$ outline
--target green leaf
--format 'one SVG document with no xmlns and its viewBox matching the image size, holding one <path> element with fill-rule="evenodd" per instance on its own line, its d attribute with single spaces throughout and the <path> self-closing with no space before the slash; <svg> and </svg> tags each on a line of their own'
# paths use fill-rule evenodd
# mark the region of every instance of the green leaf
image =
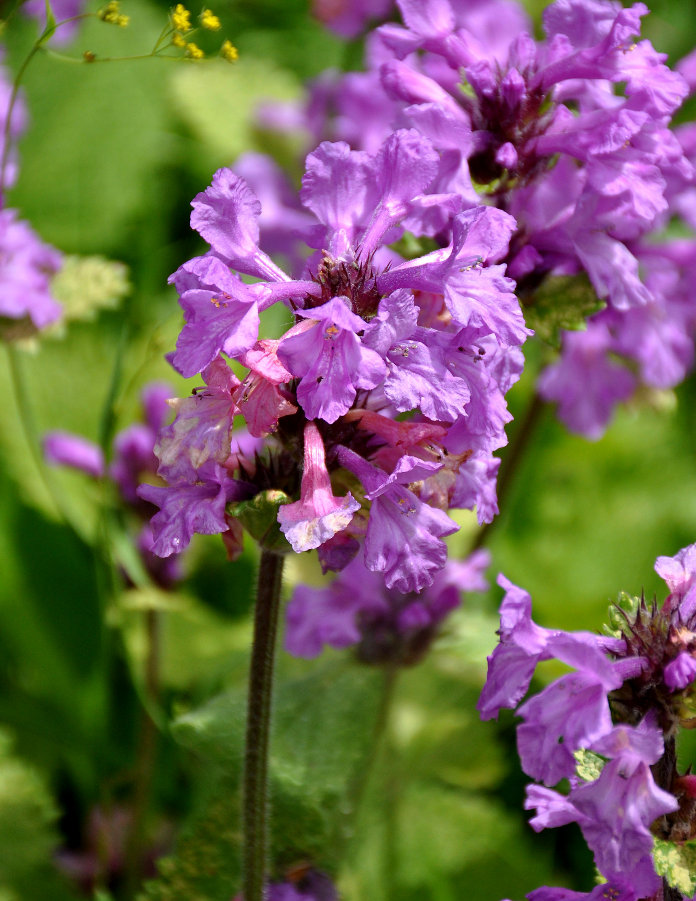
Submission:
<svg viewBox="0 0 696 901">
<path fill-rule="evenodd" d="M 241 871 L 239 859 L 239 791 L 237 783 L 225 777 L 213 784 L 204 812 L 184 832 L 177 843 L 176 854 L 158 861 L 159 877 L 146 885 L 144 892 L 138 895 L 138 901 L 229 901 L 238 890 Z"/>
<path fill-rule="evenodd" d="M 585 749 L 579 749 L 573 752 L 576 762 L 576 775 L 587 782 L 593 782 L 599 777 L 604 767 L 606 760 L 601 756 Z"/>
<path fill-rule="evenodd" d="M 57 811 L 44 779 L 39 772 L 12 753 L 12 742 L 7 732 L 0 729 L 0 848 L 0 899 L 48 897 L 63 901 L 68 895 L 54 868 L 52 859 L 58 839 L 54 825 L 57 818 Z"/>
<path fill-rule="evenodd" d="M 49 41 L 55 32 L 57 23 L 49 0 L 45 0 L 45 14 L 46 22 L 44 30 L 36 42 L 36 46 L 41 46 Z"/>
<path fill-rule="evenodd" d="M 676 844 L 656 838 L 653 850 L 653 859 L 656 872 L 666 880 L 668 884 L 690 899 L 696 892 L 696 842 L 691 841 L 680 844 Z"/>
<path fill-rule="evenodd" d="M 52 295 L 63 305 L 63 320 L 93 320 L 101 309 L 115 309 L 131 289 L 128 277 L 128 268 L 122 263 L 108 260 L 100 256 L 83 257 L 70 255 L 65 257 L 61 268 L 52 281 Z"/>
<path fill-rule="evenodd" d="M 299 860 L 309 859 L 325 870 L 334 867 L 351 825 L 360 778 L 368 764 L 383 683 L 382 673 L 343 663 L 314 668 L 310 675 L 279 682 L 274 703 L 274 725 L 270 750 L 271 844 L 272 872 L 278 874 Z M 227 901 L 236 888 L 230 881 L 238 869 L 239 837 L 229 828 L 238 822 L 236 789 L 240 785 L 246 713 L 246 693 L 240 689 L 220 696 L 199 709 L 179 717 L 172 728 L 176 739 L 208 761 L 212 761 L 220 775 L 205 811 L 161 871 L 161 879 L 148 888 L 147 898 L 189 901 L 193 896 Z M 227 823 L 226 838 L 219 836 L 216 824 Z"/>
<path fill-rule="evenodd" d="M 12 886 L 20 881 L 36 867 L 48 861 L 56 843 L 56 835 L 53 828 L 57 813 L 43 781 L 37 772 L 12 754 L 10 737 L 3 730 L 0 734 L 0 844 L 4 850 L 0 858 L 0 885 Z"/>
<path fill-rule="evenodd" d="M 541 285 L 530 298 L 523 302 L 526 324 L 533 329 L 538 337 L 556 347 L 561 345 L 561 330 L 581 330 L 585 328 L 587 318 L 604 307 L 605 303 L 598 298 L 594 289 L 585 275 L 564 277 L 553 277 Z"/>
</svg>

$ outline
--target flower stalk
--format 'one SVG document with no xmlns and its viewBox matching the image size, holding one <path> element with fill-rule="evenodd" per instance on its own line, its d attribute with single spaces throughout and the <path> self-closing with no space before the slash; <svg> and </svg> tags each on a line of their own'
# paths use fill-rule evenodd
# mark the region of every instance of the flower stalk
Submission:
<svg viewBox="0 0 696 901">
<path fill-rule="evenodd" d="M 272 690 L 282 574 L 284 559 L 281 555 L 263 548 L 260 559 L 249 682 L 243 792 L 243 896 L 246 901 L 263 901 L 265 895 L 268 849 L 268 757 L 272 699 Z"/>
</svg>

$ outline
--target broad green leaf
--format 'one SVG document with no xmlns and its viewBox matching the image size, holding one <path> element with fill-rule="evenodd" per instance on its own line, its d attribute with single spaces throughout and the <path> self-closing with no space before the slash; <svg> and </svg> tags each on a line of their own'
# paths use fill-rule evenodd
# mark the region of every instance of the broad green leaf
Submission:
<svg viewBox="0 0 696 901">
<path fill-rule="evenodd" d="M 344 901 L 394 901 L 439 898 L 487 901 L 491 898 L 518 897 L 543 883 L 552 884 L 552 863 L 547 852 L 537 847 L 524 831 L 519 819 L 490 797 L 479 796 L 426 781 L 390 784 L 391 757 L 384 765 L 381 786 L 374 786 L 370 809 L 359 821 L 355 849 L 339 879 Z"/>
<path fill-rule="evenodd" d="M 0 898 L 4 900 L 45 897 L 62 901 L 70 896 L 53 866 L 53 854 L 59 839 L 54 825 L 59 813 L 40 773 L 13 753 L 11 739 L 4 729 L 0 734 L 0 848 Z"/>
<path fill-rule="evenodd" d="M 146 884 L 144 891 L 138 895 L 138 901 L 229 901 L 238 891 L 241 872 L 239 858 L 240 833 L 239 828 L 239 789 L 235 781 L 225 777 L 213 784 L 203 811 L 191 826 L 186 829 L 177 842 L 176 853 L 157 862 L 159 877 Z"/>
<path fill-rule="evenodd" d="M 653 859 L 656 872 L 665 879 L 669 885 L 675 888 L 687 897 L 691 898 L 696 892 L 696 842 L 692 841 L 678 844 L 656 838 L 653 850 Z"/>
<path fill-rule="evenodd" d="M 0 843 L 4 851 L 0 857 L 0 884 L 11 886 L 25 877 L 36 867 L 47 864 L 56 843 L 56 835 L 54 828 L 57 812 L 44 782 L 36 771 L 12 754 L 11 741 L 7 733 L 3 731 L 0 735 Z"/>
<path fill-rule="evenodd" d="M 360 784 L 369 757 L 383 680 L 381 673 L 343 663 L 314 668 L 310 675 L 278 683 L 274 703 L 274 722 L 270 752 L 272 859 L 275 871 L 279 872 L 301 859 L 309 859 L 326 869 L 335 865 L 351 825 Z M 180 717 L 172 727 L 175 738 L 205 759 L 213 762 L 232 786 L 240 782 L 246 714 L 245 690 L 231 691 L 200 708 Z M 172 866 L 180 872 L 176 854 Z M 205 874 L 200 874 L 201 886 L 205 885 Z"/>
<path fill-rule="evenodd" d="M 551 277 L 545 282 L 528 298 L 523 298 L 523 306 L 526 324 L 533 329 L 538 337 L 556 347 L 560 347 L 561 337 L 561 330 L 581 330 L 585 328 L 587 318 L 602 309 L 606 304 L 597 297 L 593 287 L 585 276 Z"/>
</svg>

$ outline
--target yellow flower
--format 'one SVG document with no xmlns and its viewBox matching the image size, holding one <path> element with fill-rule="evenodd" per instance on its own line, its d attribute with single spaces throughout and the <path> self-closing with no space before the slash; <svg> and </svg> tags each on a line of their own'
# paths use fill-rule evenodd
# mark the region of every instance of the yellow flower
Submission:
<svg viewBox="0 0 696 901">
<path fill-rule="evenodd" d="M 221 56 L 229 62 L 234 62 L 238 59 L 239 55 L 237 48 L 228 40 L 225 40 L 221 47 L 220 52 Z"/>
<path fill-rule="evenodd" d="M 219 30 L 221 27 L 220 19 L 209 9 L 204 9 L 200 15 L 200 19 L 202 27 L 208 30 L 215 31 Z"/>
<path fill-rule="evenodd" d="M 171 19 L 173 27 L 180 32 L 185 33 L 191 30 L 190 16 L 190 12 L 185 8 L 183 4 L 178 3 L 171 14 Z"/>
<path fill-rule="evenodd" d="M 118 0 L 110 0 L 104 7 L 99 10 L 98 17 L 104 22 L 122 27 L 126 27 L 129 23 L 131 17 L 121 14 L 119 10 L 120 5 Z"/>
<path fill-rule="evenodd" d="M 182 48 L 186 46 L 186 40 L 180 33 L 176 32 L 172 36 L 171 41 L 172 45 L 179 48 Z"/>
<path fill-rule="evenodd" d="M 198 60 L 204 58 L 204 52 L 194 43 L 190 42 L 186 44 L 186 53 L 191 59 Z"/>
</svg>

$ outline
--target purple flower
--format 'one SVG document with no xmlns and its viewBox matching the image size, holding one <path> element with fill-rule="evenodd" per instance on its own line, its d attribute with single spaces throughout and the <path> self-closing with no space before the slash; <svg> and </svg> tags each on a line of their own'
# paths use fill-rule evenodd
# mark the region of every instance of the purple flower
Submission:
<svg viewBox="0 0 696 901">
<path fill-rule="evenodd" d="M 655 569 L 658 574 L 666 583 L 670 591 L 670 596 L 665 603 L 670 609 L 678 608 L 682 620 L 686 623 L 696 610 L 696 544 L 682 549 L 673 557 L 659 556 L 656 561 Z"/>
<path fill-rule="evenodd" d="M 664 671 L 664 677 L 665 683 L 670 690 L 674 691 L 684 689 L 696 680 L 696 660 L 692 654 L 685 651 L 681 651 L 676 658 L 665 666 Z"/>
<path fill-rule="evenodd" d="M 655 786 L 650 767 L 662 754 L 662 734 L 657 728 L 643 723 L 640 727 L 618 726 L 592 745 L 596 751 L 610 758 L 596 780 L 574 787 L 567 798 L 530 786 L 526 808 L 537 808 L 537 815 L 529 822 L 535 830 L 577 821 L 595 857 L 598 869 L 609 878 L 629 878 L 639 898 L 656 892 L 659 882 L 650 860 L 653 842 L 650 826 L 658 817 L 678 809 L 675 797 Z"/>
<path fill-rule="evenodd" d="M 95 478 L 100 478 L 104 472 L 104 460 L 101 448 L 81 437 L 70 433 L 59 431 L 46 433 L 43 440 L 43 450 L 46 461 L 53 465 L 62 465 L 79 470 Z"/>
<path fill-rule="evenodd" d="M 533 891 L 526 896 L 529 901 L 637 901 L 637 895 L 635 889 L 628 880 L 619 880 L 613 879 L 605 883 L 598 885 L 589 893 L 579 892 L 564 888 L 556 887 L 541 887 Z"/>
<path fill-rule="evenodd" d="M 569 332 L 564 335 L 564 351 L 560 360 L 549 367 L 541 374 L 538 386 L 540 394 L 544 399 L 557 402 L 559 417 L 567 427 L 589 439 L 598 439 L 602 435 L 616 404 L 632 395 L 635 388 L 635 380 L 631 373 L 611 360 L 609 354 L 611 338 L 606 327 L 591 322 L 585 332 Z"/>
<path fill-rule="evenodd" d="M 320 418 L 331 424 L 349 410 L 359 389 L 369 390 L 382 382 L 386 373 L 386 367 L 382 358 L 368 347 L 363 346 L 356 332 L 365 330 L 365 322 L 349 310 L 349 302 L 340 297 L 334 297 L 322 306 L 309 311 L 300 311 L 299 315 L 310 318 L 310 323 L 299 325 L 282 339 L 278 351 L 279 358 L 292 374 L 300 378 L 297 396 L 308 419 Z"/>
<path fill-rule="evenodd" d="M 426 651 L 446 616 L 459 605 L 461 591 L 481 591 L 488 587 L 482 574 L 489 561 L 488 552 L 477 552 L 465 563 L 448 562 L 435 578 L 432 585 L 420 592 L 402 593 L 394 589 L 387 589 L 381 576 L 366 569 L 361 560 L 356 559 L 326 588 L 297 587 L 287 608 L 286 649 L 297 657 L 316 657 L 327 645 L 339 649 L 355 645 L 356 656 L 363 662 L 374 664 L 392 663 L 407 665 L 417 662 Z"/>
<path fill-rule="evenodd" d="M 605 684 L 593 673 L 585 671 L 568 675 L 555 681 L 543 691 L 526 702 L 517 711 L 524 721 L 517 729 L 517 744 L 523 770 L 532 777 L 552 786 L 574 774 L 576 765 L 574 751 L 590 745 L 593 740 L 609 731 L 612 724 L 607 694 L 610 689 L 619 687 L 623 682 L 619 675 Z"/>
<path fill-rule="evenodd" d="M 440 468 L 440 464 L 429 463 L 407 455 L 402 457 L 394 472 L 390 475 L 379 470 L 347 448 L 339 448 L 340 463 L 357 476 L 366 488 L 366 498 L 372 502 L 365 540 L 365 564 L 369 570 L 384 572 L 386 586 L 402 592 L 418 591 L 432 583 L 434 573 L 444 565 L 448 553 L 442 537 L 451 534 L 460 527 L 443 512 L 422 503 L 414 493 L 405 486 L 429 476 Z"/>
<path fill-rule="evenodd" d="M 385 19 L 393 4 L 393 0 L 312 0 L 312 12 L 315 17 L 333 31 L 345 38 L 354 38 L 358 36 L 370 19 Z"/>
<path fill-rule="evenodd" d="M 227 531 L 229 527 L 225 517 L 225 506 L 229 500 L 243 500 L 246 496 L 242 487 L 228 476 L 225 470 L 217 465 L 206 463 L 198 473 L 198 480 L 193 484 L 186 482 L 165 487 L 145 484 L 139 487 L 138 496 L 160 508 L 159 512 L 151 519 L 154 539 L 152 549 L 157 556 L 165 557 L 182 552 L 189 544 L 194 534 L 217 534 Z"/>
<path fill-rule="evenodd" d="M 300 501 L 283 505 L 278 512 L 278 522 L 289 543 L 297 553 L 319 547 L 335 534 L 345 529 L 360 505 L 349 492 L 343 499 L 334 497 L 325 463 L 324 445 L 320 434 L 314 422 L 307 422 L 304 431 L 304 468 L 302 477 Z"/>
<path fill-rule="evenodd" d="M 0 214 L 0 317 L 14 321 L 2 325 L 4 336 L 11 338 L 30 334 L 55 322 L 61 315 L 61 308 L 51 293 L 51 278 L 61 266 L 62 258 L 59 252 L 42 242 L 27 223 L 17 219 L 17 212 L 11 209 L 1 209 Z"/>
<path fill-rule="evenodd" d="M 188 261 L 170 279 L 178 290 L 186 321 L 177 343 L 177 349 L 170 357 L 171 364 L 186 377 L 199 373 L 214 360 L 221 351 L 229 355 L 236 356 L 250 349 L 257 341 L 259 324 L 258 300 L 244 283 L 230 273 L 228 268 L 215 256 L 209 255 Z"/>
<path fill-rule="evenodd" d="M 4 190 L 11 187 L 15 183 L 18 171 L 16 145 L 17 140 L 26 129 L 28 116 L 21 90 L 13 99 L 13 92 L 12 80 L 4 66 L 0 66 L 0 120 L 3 124 L 3 129 L 0 138 L 0 151 L 6 158 L 5 169 L 0 187 L 0 203 L 2 199 Z M 5 149 L 5 140 L 9 141 L 9 148 Z M 4 55 L 0 52 L 0 60 L 4 59 Z M 13 103 L 11 112 L 9 105 Z"/>
<path fill-rule="evenodd" d="M 270 883 L 267 887 L 267 901 L 339 901 L 336 889 L 331 879 L 321 871 L 311 868 L 303 871 L 298 877 L 293 872 L 292 877 L 288 876 L 289 881 Z M 243 896 L 239 894 L 232 901 L 243 901 Z"/>
<path fill-rule="evenodd" d="M 504 424 L 510 419 L 503 396 L 522 371 L 518 346 L 529 334 L 501 262 L 515 223 L 507 213 L 487 208 L 461 213 L 457 194 L 427 194 L 442 176 L 442 160 L 429 140 L 413 130 L 398 130 L 374 152 L 353 151 L 345 144 L 324 142 L 309 156 L 300 199 L 315 224 L 301 223 L 309 245 L 322 251 L 309 258 L 302 279 L 289 279 L 258 245 L 261 205 L 244 180 L 227 169 L 217 173 L 210 188 L 193 199 L 192 224 L 211 245 L 210 252 L 183 265 L 172 278 L 180 294 L 186 322 L 171 362 L 186 376 L 200 370 L 208 386 L 177 405 L 177 416 L 158 441 L 159 473 L 182 498 L 187 485 L 203 498 L 201 470 L 214 462 L 243 487 L 247 497 L 272 488 L 299 499 L 279 510 L 279 522 L 296 551 L 318 547 L 324 568 L 346 566 L 362 538 L 367 568 L 383 573 L 388 588 L 415 592 L 430 584 L 447 557 L 443 537 L 457 528 L 445 512 L 457 498 L 487 521 L 496 513 L 494 450 L 505 443 Z M 449 246 L 407 262 L 386 245 L 398 239 L 405 229 L 430 229 L 435 209 L 444 221 L 455 212 Z M 259 314 L 279 302 L 294 315 L 294 323 L 278 341 L 257 341 Z M 329 483 L 351 479 L 350 471 L 364 481 L 369 512 L 353 521 L 359 503 L 348 494 L 336 500 Z M 254 457 L 234 452 L 235 418 L 242 414 L 252 435 L 266 440 Z M 161 516 L 157 530 L 181 527 L 187 543 L 194 507 L 186 516 Z M 240 384 L 230 372 L 223 354 L 249 369 Z M 413 624 L 422 614 L 417 606 L 403 615 Z M 255 276 L 259 280 L 248 286 L 237 273 Z M 457 470 L 475 457 L 462 481 Z M 157 500 L 168 509 L 163 493 Z"/>
</svg>

